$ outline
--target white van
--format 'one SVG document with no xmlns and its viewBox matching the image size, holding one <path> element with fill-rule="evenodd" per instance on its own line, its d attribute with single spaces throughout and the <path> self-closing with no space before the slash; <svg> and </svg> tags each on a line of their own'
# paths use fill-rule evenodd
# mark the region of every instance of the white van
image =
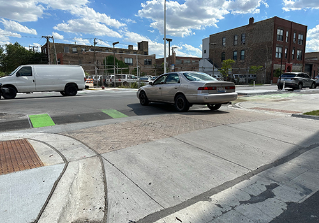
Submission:
<svg viewBox="0 0 319 223">
<path fill-rule="evenodd" d="M 60 92 L 64 96 L 73 96 L 77 94 L 77 91 L 85 89 L 85 74 L 82 67 L 77 65 L 22 65 L 16 69 L 8 76 L 0 78 L 0 82 L 3 88 L 2 95 L 5 99 L 10 99 L 15 98 L 17 93 L 26 93 L 37 92 L 52 91 L 56 91 Z"/>
</svg>

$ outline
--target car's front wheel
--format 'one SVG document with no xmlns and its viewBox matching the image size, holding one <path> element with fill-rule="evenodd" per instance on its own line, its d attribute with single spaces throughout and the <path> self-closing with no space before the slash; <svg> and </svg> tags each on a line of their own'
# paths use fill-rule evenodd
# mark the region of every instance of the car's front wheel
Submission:
<svg viewBox="0 0 319 223">
<path fill-rule="evenodd" d="M 303 87 L 303 84 L 301 83 L 298 84 L 298 88 L 300 91 Z"/>
<path fill-rule="evenodd" d="M 180 94 L 175 97 L 175 104 L 174 102 L 175 107 L 178 112 L 184 112 L 188 111 L 190 106 L 187 100 L 184 95 Z"/>
<path fill-rule="evenodd" d="M 221 104 L 207 104 L 208 108 L 211 110 L 218 110 L 221 106 Z"/>
<path fill-rule="evenodd" d="M 15 89 L 12 87 L 5 87 L 3 88 L 3 92 L 2 96 L 6 99 L 13 99 L 15 98 L 17 93 Z"/>
<path fill-rule="evenodd" d="M 143 106 L 147 106 L 149 103 L 149 101 L 147 97 L 145 92 L 143 91 L 141 91 L 139 95 L 140 104 Z"/>
<path fill-rule="evenodd" d="M 316 84 L 314 83 L 312 83 L 310 89 L 315 89 L 316 88 Z"/>
</svg>

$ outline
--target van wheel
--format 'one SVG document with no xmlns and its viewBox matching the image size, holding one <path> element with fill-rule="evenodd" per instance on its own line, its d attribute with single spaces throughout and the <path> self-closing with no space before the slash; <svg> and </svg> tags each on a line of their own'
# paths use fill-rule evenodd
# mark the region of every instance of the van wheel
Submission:
<svg viewBox="0 0 319 223">
<path fill-rule="evenodd" d="M 63 91 L 61 91 L 60 94 L 64 96 L 66 96 L 65 92 Z"/>
<path fill-rule="evenodd" d="M 77 93 L 77 87 L 74 85 L 67 85 L 65 88 L 65 95 L 68 96 L 75 96 Z"/>
<path fill-rule="evenodd" d="M 6 99 L 13 99 L 15 98 L 17 93 L 15 89 L 12 87 L 3 87 L 4 90 L 2 91 L 4 91 L 2 96 Z M 6 88 L 8 89 L 5 89 Z"/>
</svg>

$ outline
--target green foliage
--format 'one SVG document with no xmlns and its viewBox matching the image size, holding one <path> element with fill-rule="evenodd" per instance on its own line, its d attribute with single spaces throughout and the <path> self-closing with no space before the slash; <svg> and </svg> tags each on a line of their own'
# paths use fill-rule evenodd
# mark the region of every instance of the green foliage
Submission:
<svg viewBox="0 0 319 223">
<path fill-rule="evenodd" d="M 319 110 L 317 110 L 313 111 L 304 113 L 304 115 L 310 115 L 315 116 L 319 116 Z"/>
<path fill-rule="evenodd" d="M 273 76 L 275 77 L 279 77 L 281 74 L 281 70 L 279 68 L 277 69 L 273 72 Z"/>
<path fill-rule="evenodd" d="M 46 63 L 48 62 L 43 60 L 43 54 L 31 51 L 30 51 L 26 49 L 18 43 L 17 42 L 13 44 L 9 44 L 5 45 L 5 48 L 0 48 L 0 71 L 1 71 L 8 74 L 18 67 L 18 66 L 28 64 L 33 64 Z"/>
<path fill-rule="evenodd" d="M 256 74 L 260 71 L 262 70 L 263 66 L 251 66 L 249 70 L 249 73 L 252 74 Z"/>
<path fill-rule="evenodd" d="M 121 72 L 119 69 L 119 73 L 129 73 L 129 65 L 125 64 L 123 61 L 119 60 L 115 57 L 115 65 L 119 68 L 126 68 L 128 69 L 123 69 Z M 114 66 L 114 57 L 115 56 L 111 55 L 107 57 L 106 57 L 104 61 L 105 64 L 103 65 L 110 65 Z M 110 66 L 108 68 L 108 73 L 114 73 L 114 68 Z"/>
<path fill-rule="evenodd" d="M 220 72 L 224 77 L 225 78 L 227 79 L 229 74 L 230 69 L 231 70 L 233 63 L 235 63 L 235 61 L 231 59 L 226 59 L 228 60 L 224 60 L 222 63 L 222 66 L 220 70 Z"/>
<path fill-rule="evenodd" d="M 6 76 L 6 74 L 5 73 L 0 71 L 0 77 Z"/>
</svg>

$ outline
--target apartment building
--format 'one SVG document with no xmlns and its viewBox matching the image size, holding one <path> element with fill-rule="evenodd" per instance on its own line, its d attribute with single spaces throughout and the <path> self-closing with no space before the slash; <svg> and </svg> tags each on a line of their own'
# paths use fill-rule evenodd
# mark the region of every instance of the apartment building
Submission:
<svg viewBox="0 0 319 223">
<path fill-rule="evenodd" d="M 277 17 L 267 19 L 257 22 L 252 18 L 249 19 L 249 24 L 244 26 L 211 35 L 207 38 L 203 39 L 202 59 L 199 65 L 201 71 L 216 69 L 217 70 L 222 66 L 222 62 L 226 59 L 231 59 L 235 61 L 232 72 L 234 74 L 247 74 L 251 66 L 263 66 L 262 71 L 257 74 L 257 81 L 263 83 L 268 83 L 275 80 L 274 73 L 277 69 L 284 71 L 304 71 L 305 67 L 305 53 L 307 26 L 303 25 Z"/>
<path fill-rule="evenodd" d="M 113 72 L 113 65 L 108 65 L 104 62 L 106 57 L 115 55 L 115 58 L 122 61 L 129 66 L 129 72 L 131 73 L 135 70 L 138 65 L 139 69 L 139 73 L 145 75 L 153 75 L 156 73 L 155 68 L 155 55 L 149 55 L 148 46 L 148 41 L 143 41 L 138 43 L 138 49 L 136 50 L 133 49 L 133 45 L 129 45 L 127 49 L 119 48 L 106 47 L 83 45 L 72 44 L 56 43 L 49 42 L 42 46 L 41 51 L 46 54 L 51 64 L 62 64 L 81 65 L 85 71 L 87 73 L 91 75 L 103 75 Z M 117 69 L 117 73 L 121 73 L 121 69 Z"/>
</svg>

